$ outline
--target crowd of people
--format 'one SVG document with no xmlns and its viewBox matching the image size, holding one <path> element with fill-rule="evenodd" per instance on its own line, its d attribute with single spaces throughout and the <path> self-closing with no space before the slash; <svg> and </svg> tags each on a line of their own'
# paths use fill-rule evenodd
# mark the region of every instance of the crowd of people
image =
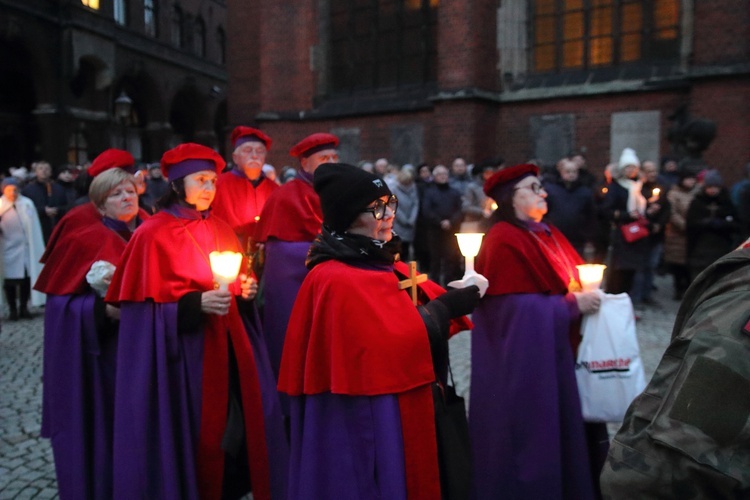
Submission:
<svg viewBox="0 0 750 500">
<path fill-rule="evenodd" d="M 17 171 L 3 179 L 0 218 L 4 290 L 11 321 L 30 318 L 29 305 L 45 305 L 42 435 L 51 440 L 61 498 L 241 498 L 251 491 L 255 499 L 316 498 L 601 498 L 599 478 L 610 445 L 605 425 L 583 420 L 574 370 L 581 318 L 600 309 L 599 292 L 583 291 L 576 266 L 586 261 L 607 263 L 606 292 L 630 294 L 636 304 L 653 305 L 654 274 L 667 270 L 674 275 L 674 297 L 680 299 L 693 279 L 747 236 L 750 222 L 750 174 L 729 193 L 718 171 L 680 169 L 673 160 L 643 161 L 628 147 L 598 182 L 581 154 L 571 154 L 543 172 L 535 162 L 509 166 L 498 156 L 470 166 L 462 156 L 445 165 L 396 166 L 384 158 L 352 165 L 339 162 L 336 135 L 311 133 L 288 151 L 298 164 L 278 171 L 265 162 L 274 141 L 261 130 L 240 125 L 232 132 L 232 165 L 209 147 L 187 142 L 165 152 L 158 165 L 139 165 L 128 151 L 109 148 L 84 169 L 62 167 L 54 181 L 49 163 L 35 163 L 30 180 Z M 448 337 L 471 329 L 472 376 L 468 422 L 463 407 L 446 422 L 450 380 Z M 443 288 L 463 275 L 463 262 L 454 233 L 486 232 L 475 266 L 490 285 Z M 239 254 L 239 272 L 222 287 L 212 264 L 213 251 Z M 446 424 L 466 429 L 446 445 Z M 457 440 L 470 450 L 465 460 L 459 457 Z M 424 277 L 404 263 L 414 260 Z"/>
</svg>

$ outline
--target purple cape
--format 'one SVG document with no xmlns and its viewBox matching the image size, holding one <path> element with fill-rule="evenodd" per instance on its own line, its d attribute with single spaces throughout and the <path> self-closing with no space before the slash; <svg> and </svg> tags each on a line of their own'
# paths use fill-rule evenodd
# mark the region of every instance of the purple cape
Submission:
<svg viewBox="0 0 750 500">
<path fill-rule="evenodd" d="M 308 272 L 305 262 L 311 242 L 289 242 L 277 240 L 269 240 L 266 244 L 263 277 L 264 296 L 263 327 L 268 343 L 268 350 L 274 375 L 278 377 L 287 326 L 296 297 L 303 281 Z"/>
<path fill-rule="evenodd" d="M 118 351 L 119 368 L 115 404 L 114 445 L 114 498 L 198 499 L 196 460 L 200 429 L 204 335 L 201 325 L 190 331 L 177 331 L 177 303 L 123 302 L 121 306 L 120 344 Z M 249 331 L 257 366 L 263 401 L 273 498 L 283 498 L 286 479 L 286 460 L 286 441 L 281 427 L 281 439 L 278 438 L 280 417 L 272 404 L 267 407 L 265 403 L 277 397 L 272 375 L 268 371 L 268 364 L 261 362 L 263 355 L 257 348 L 258 331 Z M 246 329 L 250 321 L 245 320 Z"/>
<path fill-rule="evenodd" d="M 575 313 L 574 308 L 562 295 L 528 294 L 511 294 L 485 297 L 473 314 L 471 387 L 469 421 L 474 476 L 473 497 L 477 499 L 498 498 L 518 499 L 547 498 L 582 500 L 594 498 L 594 485 L 591 475 L 585 434 L 574 370 L 574 359 L 569 340 L 569 329 Z"/>
<path fill-rule="evenodd" d="M 383 499 L 406 500 L 406 482 L 400 412 L 397 395 L 367 396 L 352 396 L 324 393 L 315 395 L 290 397 L 291 421 L 291 450 L 289 499 L 329 499 L 333 498 L 369 500 Z"/>
<path fill-rule="evenodd" d="M 116 332 L 97 331 L 94 315 L 95 293 L 90 292 L 82 295 L 48 295 L 45 311 L 43 378 L 42 436 L 50 438 L 54 456 L 60 497 L 80 499 L 112 498 L 112 430 L 117 340 Z"/>
</svg>

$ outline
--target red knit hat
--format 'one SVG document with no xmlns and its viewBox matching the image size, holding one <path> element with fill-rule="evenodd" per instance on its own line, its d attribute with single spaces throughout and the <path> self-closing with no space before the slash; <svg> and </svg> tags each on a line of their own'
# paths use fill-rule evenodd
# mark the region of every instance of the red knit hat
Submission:
<svg viewBox="0 0 750 500">
<path fill-rule="evenodd" d="M 332 149 L 338 146 L 339 140 L 336 136 L 326 133 L 316 133 L 306 137 L 291 148 L 290 155 L 294 157 L 301 157 L 305 158 L 319 151 L 326 149 Z"/>
<path fill-rule="evenodd" d="M 217 174 L 221 173 L 227 163 L 224 160 L 217 152 L 210 148 L 196 143 L 185 143 L 165 152 L 161 159 L 161 168 L 163 175 L 171 180 L 178 179 L 199 171 L 208 170 L 214 170 Z"/>
<path fill-rule="evenodd" d="M 522 164 L 502 169 L 497 172 L 484 183 L 484 193 L 499 203 L 499 200 L 506 189 L 511 188 L 524 178 L 531 175 L 535 176 L 539 176 L 539 167 L 533 164 Z"/>
<path fill-rule="evenodd" d="M 95 158 L 87 171 L 89 176 L 94 177 L 103 172 L 112 168 L 120 168 L 134 174 L 134 168 L 135 160 L 131 153 L 124 150 L 111 148 L 104 151 Z"/>
<path fill-rule="evenodd" d="M 242 126 L 236 126 L 231 135 L 231 141 L 235 149 L 246 142 L 254 140 L 264 143 L 266 149 L 270 149 L 272 142 L 271 138 L 261 131 L 252 127 Z"/>
</svg>

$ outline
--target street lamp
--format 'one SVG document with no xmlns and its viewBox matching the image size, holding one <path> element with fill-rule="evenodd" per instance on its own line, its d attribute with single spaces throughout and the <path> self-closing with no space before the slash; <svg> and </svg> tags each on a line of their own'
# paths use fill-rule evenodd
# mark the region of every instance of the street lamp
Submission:
<svg viewBox="0 0 750 500">
<path fill-rule="evenodd" d="M 131 114 L 133 102 L 131 98 L 123 90 L 118 98 L 114 101 L 115 105 L 115 115 L 120 123 L 122 130 L 122 148 L 126 150 L 127 148 L 127 141 L 126 128 L 127 122 Z"/>
</svg>

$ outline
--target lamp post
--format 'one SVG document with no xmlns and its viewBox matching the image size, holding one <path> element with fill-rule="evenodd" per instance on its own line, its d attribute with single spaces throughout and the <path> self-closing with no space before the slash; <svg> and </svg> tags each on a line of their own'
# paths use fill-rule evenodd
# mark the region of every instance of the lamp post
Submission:
<svg viewBox="0 0 750 500">
<path fill-rule="evenodd" d="M 115 107 L 115 115 L 118 121 L 120 122 L 122 131 L 122 149 L 127 149 L 127 130 L 126 128 L 128 120 L 131 114 L 133 102 L 131 98 L 123 90 L 118 98 L 114 101 Z"/>
</svg>

